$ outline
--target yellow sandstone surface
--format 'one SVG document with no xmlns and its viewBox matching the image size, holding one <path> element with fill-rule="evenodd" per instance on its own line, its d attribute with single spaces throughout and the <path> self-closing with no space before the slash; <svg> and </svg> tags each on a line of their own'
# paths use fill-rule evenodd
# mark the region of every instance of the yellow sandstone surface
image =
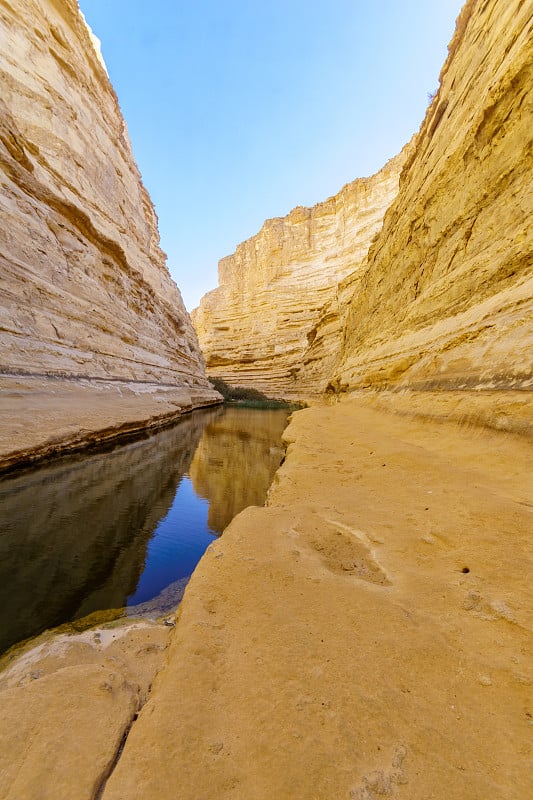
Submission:
<svg viewBox="0 0 533 800">
<path fill-rule="evenodd" d="M 525 436 L 485 427 L 490 394 L 462 393 L 464 404 L 458 408 L 457 393 L 361 394 L 332 405 L 319 405 L 295 413 L 285 435 L 287 451 L 264 508 L 250 507 L 237 516 L 200 562 L 185 593 L 167 651 L 165 629 L 125 630 L 115 643 L 113 627 L 75 637 L 57 637 L 12 656 L 0 679 L 1 718 L 0 784 L 3 797 L 19 800 L 63 796 L 112 800 L 189 798 L 357 800 L 433 798 L 437 800 L 510 800 L 529 797 L 533 711 L 532 595 L 533 457 L 531 448 L 532 408 L 520 400 L 524 393 L 499 395 L 497 418 Z M 145 706 L 146 692 L 159 668 Z"/>
<path fill-rule="evenodd" d="M 104 800 L 185 798 L 368 800 L 384 797 L 448 800 L 513 800 L 530 797 L 533 665 L 532 656 L 532 600 L 533 461 L 530 441 L 514 435 L 446 420 L 446 398 L 436 398 L 442 422 L 405 416 L 391 395 L 388 410 L 373 398 L 356 397 L 329 407 L 319 406 L 297 412 L 285 434 L 289 447 L 264 509 L 251 507 L 239 514 L 202 559 L 185 593 L 165 670 L 159 673 L 151 696 L 131 731 L 123 753 L 103 793 Z M 420 398 L 428 417 L 435 409 L 429 394 Z"/>
<path fill-rule="evenodd" d="M 82 800 L 96 797 L 101 786 L 112 769 L 123 739 L 145 701 L 155 675 L 163 663 L 171 629 L 161 624 L 138 622 L 130 625 L 110 624 L 79 634 L 71 632 L 52 636 L 45 634 L 20 654 L 4 657 L 0 677 L 0 701 L 3 707 L 0 722 L 0 796 L 5 800 L 50 800 L 60 797 Z"/>
<path fill-rule="evenodd" d="M 157 429 L 170 423 L 184 413 L 213 403 L 214 392 L 200 388 L 178 387 L 174 384 L 154 384 L 150 382 L 110 380 L 66 379 L 49 376 L 11 375 L 0 375 L 0 472 L 18 466 L 27 465 L 61 454 L 78 451 L 97 444 L 106 444 L 119 438 L 147 429 Z"/>
<path fill-rule="evenodd" d="M 172 386 L 177 404 L 193 406 L 218 399 L 206 381 L 203 358 L 179 292 L 170 277 L 159 243 L 156 215 L 137 169 L 116 97 L 91 34 L 74 0 L 20 0 L 0 3 L 0 217 L 0 350 L 0 397 L 10 388 L 9 376 L 15 374 L 41 381 L 45 393 L 60 395 L 62 384 L 54 379 L 67 377 L 80 396 L 79 427 L 83 427 L 84 404 L 107 402 L 112 410 L 114 395 L 106 392 L 105 381 Z M 32 432 L 35 447 L 47 436 L 37 428 Z M 147 418 L 157 413 L 158 403 L 154 403 Z M 72 406 L 71 419 L 76 425 L 76 410 Z M 45 394 L 36 390 L 33 402 Z M 139 421 L 135 411 L 129 421 Z"/>
<path fill-rule="evenodd" d="M 238 246 L 236 253 L 219 261 L 219 286 L 202 298 L 200 305 L 191 315 L 205 356 L 208 375 L 223 378 L 233 385 L 253 386 L 272 396 L 300 395 L 316 392 L 327 382 L 341 343 L 339 286 L 346 277 L 358 269 L 366 256 L 369 246 L 382 224 L 384 214 L 398 190 L 399 173 L 409 151 L 407 147 L 375 175 L 346 184 L 338 194 L 310 208 L 296 207 L 286 217 L 267 220 L 258 234 Z"/>
<path fill-rule="evenodd" d="M 531 797 L 533 697 L 532 575 L 533 485 L 531 377 L 532 4 L 518 0 L 468 0 L 459 20 L 437 94 L 405 162 L 400 187 L 374 243 L 356 255 L 352 272 L 342 244 L 352 233 L 338 234 L 344 267 L 336 296 L 315 277 L 335 251 L 337 199 L 319 211 L 300 209 L 273 223 L 221 267 L 229 282 L 219 296 L 230 296 L 227 332 L 220 311 L 210 309 L 226 342 L 213 368 L 233 383 L 251 382 L 273 394 L 366 386 L 440 387 L 441 391 L 360 392 L 295 413 L 285 436 L 289 448 L 263 508 L 251 507 L 239 514 L 203 557 L 185 593 L 167 651 L 159 640 L 106 654 L 76 642 L 71 660 L 58 650 L 13 658 L 0 679 L 0 793 L 11 800 L 68 796 L 81 800 L 199 800 L 333 800 L 514 800 Z M 125 147 L 106 77 L 71 2 L 0 2 L 0 19 L 13 36 L 11 49 L 33 59 L 32 71 L 2 67 L 16 114 L 0 116 L 11 132 L 2 138 L 3 204 L 11 223 L 2 230 L 13 298 L 17 312 L 5 327 L 5 349 L 28 373 L 36 351 L 59 382 L 63 363 L 74 391 L 88 377 L 103 380 L 128 403 L 155 379 L 162 385 L 153 402 L 165 417 L 172 401 L 163 384 L 199 391 L 198 403 L 210 400 L 193 334 L 184 320 L 178 348 L 169 332 L 168 284 L 157 286 L 158 258 L 152 223 L 143 224 L 136 199 L 126 215 L 129 227 L 119 232 L 115 210 L 141 189 L 134 178 L 119 193 L 105 157 L 83 191 L 90 199 L 102 180 L 110 194 L 71 214 L 84 171 L 73 170 L 67 186 L 58 177 L 54 114 L 42 129 L 30 120 L 28 108 L 53 87 L 60 109 L 72 60 L 86 54 L 75 70 L 90 98 L 104 92 L 102 120 L 70 121 L 69 159 L 91 160 L 94 151 L 72 144 L 91 123 L 101 147 Z M 58 259 L 45 257 L 30 284 L 16 270 L 35 261 L 38 243 L 76 255 L 59 263 L 73 275 L 73 323 L 61 328 L 67 283 L 48 274 Z M 108 241 L 120 243 L 105 250 L 123 284 L 103 302 L 97 250 Z M 99 308 L 105 309 L 105 326 L 127 325 L 131 294 L 141 310 L 133 344 L 102 332 Z M 255 243 L 273 256 L 273 272 L 244 271 L 241 286 L 233 273 L 253 258 Z M 4 384 L 14 397 L 40 376 L 32 374 Z M 277 352 L 264 350 L 261 330 L 279 331 Z M 51 380 L 46 373 L 41 389 L 51 427 Z M 267 311 L 267 301 L 285 310 L 291 325 Z M 148 671 L 141 667 L 143 647 L 156 656 Z M 249 297 L 260 298 L 255 317 L 245 307 Z M 21 212 L 32 237 L 19 237 Z M 93 318 L 94 349 L 83 325 Z M 30 48 L 22 31 L 40 30 Z M 304 260 L 285 259 L 293 243 Z M 57 334 L 44 326 L 52 307 Z M 198 471 L 196 484 L 215 479 Z"/>
</svg>

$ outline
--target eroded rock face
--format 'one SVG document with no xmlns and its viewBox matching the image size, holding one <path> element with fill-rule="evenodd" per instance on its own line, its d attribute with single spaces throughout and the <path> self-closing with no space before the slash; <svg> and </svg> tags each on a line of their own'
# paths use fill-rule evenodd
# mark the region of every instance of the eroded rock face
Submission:
<svg viewBox="0 0 533 800">
<path fill-rule="evenodd" d="M 219 287 L 204 297 L 192 317 L 206 361 L 208 374 L 225 378 L 230 384 L 255 386 L 271 395 L 288 395 L 318 390 L 328 377 L 340 347 L 339 304 L 339 286 L 346 277 L 356 271 L 364 260 L 371 242 L 381 227 L 384 213 L 397 192 L 399 174 L 408 152 L 408 147 L 373 177 L 354 181 L 346 185 L 338 194 L 311 208 L 296 207 L 287 217 L 267 220 L 258 234 L 240 245 L 234 254 L 219 262 Z"/>
<path fill-rule="evenodd" d="M 533 383 L 533 237 L 532 233 L 533 201 L 531 174 L 533 163 L 533 52 L 531 6 L 517 0 L 469 1 L 461 12 L 439 88 L 425 118 L 413 152 L 404 169 L 399 194 L 386 215 L 382 230 L 370 253 L 366 269 L 361 271 L 348 311 L 342 362 L 333 384 L 338 387 L 398 384 L 413 386 L 444 386 L 531 387 Z"/>
<path fill-rule="evenodd" d="M 0 215 L 0 272 L 2 288 L 0 299 L 0 371 L 171 384 L 194 395 L 193 404 L 215 397 L 206 381 L 202 356 L 179 291 L 170 277 L 159 243 L 156 215 L 135 164 L 125 124 L 103 64 L 75 0 L 11 0 L 0 6 Z"/>
<path fill-rule="evenodd" d="M 370 386 L 524 388 L 533 386 L 533 253 L 532 240 L 533 194 L 530 174 L 533 162 L 533 49 L 530 6 L 517 0 L 468 1 L 461 13 L 435 97 L 418 134 L 406 152 L 370 180 L 347 185 L 339 195 L 312 209 L 295 209 L 287 218 L 267 221 L 259 234 L 238 247 L 235 255 L 220 262 L 219 288 L 205 296 L 193 319 L 207 359 L 208 371 L 229 381 L 287 395 Z M 381 218 L 396 193 L 397 172 L 405 159 L 399 190 L 382 223 Z"/>
</svg>

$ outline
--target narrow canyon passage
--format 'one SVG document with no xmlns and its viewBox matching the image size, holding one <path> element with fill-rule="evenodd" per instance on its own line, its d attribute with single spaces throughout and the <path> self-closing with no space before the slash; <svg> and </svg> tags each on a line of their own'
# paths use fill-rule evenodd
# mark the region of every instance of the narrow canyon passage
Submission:
<svg viewBox="0 0 533 800">
<path fill-rule="evenodd" d="M 424 66 L 404 73 L 411 55 L 446 53 L 439 12 L 453 3 L 394 4 L 383 14 L 371 3 L 323 2 L 302 14 L 295 3 L 158 4 L 73 0 L 0 0 L 0 800 L 497 800 L 531 798 L 533 634 L 533 361 L 533 0 L 465 0 L 438 77 Z M 221 377 L 230 397 L 307 399 L 311 406 L 295 413 L 280 445 L 286 412 L 262 426 L 241 425 L 214 384 Z M 91 15 L 98 4 L 108 25 L 104 50 L 120 44 L 108 67 L 78 3 Z M 183 300 L 206 266 L 211 276 L 197 310 Z M 145 131 L 139 166 L 132 150 L 136 108 Z M 120 89 L 121 47 L 135 63 L 125 71 L 133 105 Z M 336 136 L 354 114 L 344 147 Z M 75 455 L 73 474 L 56 457 Z M 197 14 L 195 30 L 177 19 Z M 386 78 L 380 91 L 370 89 L 379 74 Z M 153 56 L 143 62 L 143 47 L 151 41 Z M 420 111 L 406 123 L 412 99 Z M 305 152 L 301 176 L 291 170 Z M 157 197 L 157 212 L 140 172 Z M 366 36 L 370 17 L 379 37 Z M 326 23 L 337 5 L 338 25 Z M 421 29 L 422 9 L 432 23 Z"/>
</svg>

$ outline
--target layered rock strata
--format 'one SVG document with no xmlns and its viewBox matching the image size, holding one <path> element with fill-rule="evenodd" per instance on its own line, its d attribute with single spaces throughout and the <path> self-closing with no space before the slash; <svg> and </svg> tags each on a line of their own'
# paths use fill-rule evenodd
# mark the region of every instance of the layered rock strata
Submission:
<svg viewBox="0 0 533 800">
<path fill-rule="evenodd" d="M 286 435 L 287 455 L 264 508 L 250 508 L 239 515 L 201 561 L 187 589 L 171 643 L 167 668 L 156 677 L 151 697 L 134 722 L 136 704 L 131 687 L 96 668 L 78 672 L 76 684 L 63 669 L 54 688 L 44 674 L 41 693 L 33 675 L 23 676 L 19 697 L 6 696 L 4 795 L 18 799 L 35 797 L 37 774 L 41 796 L 102 797 L 106 800 L 176 798 L 215 797 L 230 800 L 301 798 L 367 800 L 384 797 L 448 800 L 514 800 L 530 791 L 531 659 L 531 446 L 521 432 L 531 436 L 533 422 L 527 393 L 457 392 L 364 393 L 297 413 Z M 498 352 L 509 354 L 501 382 L 527 386 L 527 373 L 514 370 L 529 331 L 519 291 L 526 292 L 527 266 L 504 279 L 492 270 L 515 253 L 507 229 L 522 256 L 529 237 L 514 227 L 528 203 L 528 188 L 520 182 L 522 160 L 516 158 L 507 179 L 517 190 L 500 209 L 491 184 L 475 188 L 476 175 L 487 180 L 494 146 L 505 176 L 510 119 L 519 127 L 517 150 L 529 147 L 530 134 L 522 119 L 530 107 L 519 76 L 511 82 L 522 99 L 518 108 L 500 80 L 529 48 L 526 3 L 480 0 L 466 4 L 443 76 L 443 86 L 456 58 L 476 77 L 480 101 L 495 90 L 493 113 L 485 105 L 487 133 L 496 119 L 501 127 L 477 154 L 477 168 L 466 160 L 462 188 L 443 169 L 434 206 L 452 226 L 434 256 L 461 231 L 461 215 L 443 212 L 485 192 L 491 209 L 477 209 L 486 236 L 484 252 L 474 225 L 463 252 L 476 244 L 479 260 L 467 264 L 478 278 L 487 267 L 487 283 L 452 272 L 460 293 L 471 287 L 471 335 L 462 338 L 467 358 L 462 367 L 445 362 L 449 351 L 456 358 L 460 343 L 437 337 L 440 292 L 453 300 L 447 274 L 422 286 L 436 319 L 408 334 L 434 344 L 444 361 L 431 372 L 420 345 L 410 366 L 395 360 L 407 339 L 400 300 L 382 298 L 399 323 L 387 322 L 390 350 L 373 356 L 364 343 L 378 336 L 380 284 L 367 271 L 342 285 L 342 293 L 367 294 L 377 320 L 359 319 L 356 305 L 351 305 L 338 385 L 435 380 L 459 386 L 466 378 L 497 383 Z M 424 135 L 438 143 L 446 117 L 442 89 Z M 458 73 L 448 103 L 459 89 L 466 128 L 471 131 L 474 99 Z M 382 283 L 388 281 L 382 238 L 370 253 Z M 503 323 L 481 333 L 481 314 L 492 303 Z M 502 61 L 490 90 L 477 66 L 494 67 Z M 444 323 L 460 325 L 467 319 L 454 303 Z M 66 689 L 75 698 L 66 711 L 54 712 Z M 41 742 L 36 734 L 51 717 L 51 733 Z M 507 97 L 510 117 L 502 116 L 501 98 Z M 389 219 L 390 248 L 399 244 Z M 484 348 L 486 375 L 475 357 Z M 87 759 L 87 727 L 95 745 Z M 123 751 L 117 745 L 133 720 Z M 433 172 L 418 187 L 420 193 L 432 183 Z M 463 129 L 450 127 L 461 146 Z M 408 255 L 419 232 L 404 244 Z M 453 203 L 444 201 L 448 180 Z M 402 261 L 391 249 L 391 266 Z M 104 719 L 109 735 L 100 737 Z M 497 187 L 506 196 L 505 179 Z"/>
<path fill-rule="evenodd" d="M 0 379 L 0 473 L 56 456 L 110 443 L 149 429 L 155 430 L 172 423 L 177 417 L 198 407 L 212 403 L 213 393 L 201 388 L 177 387 L 173 384 L 111 380 L 66 379 L 51 376 L 3 375 Z"/>
<path fill-rule="evenodd" d="M 529 388 L 533 387 L 533 228 L 533 193 L 530 176 L 533 163 L 533 24 L 530 5 L 519 0 L 468 1 L 461 13 L 436 95 L 405 158 L 391 163 L 369 182 L 349 184 L 338 196 L 310 210 L 295 209 L 286 219 L 268 221 L 260 233 L 219 264 L 219 288 L 205 296 L 193 319 L 212 374 L 274 393 L 295 394 L 370 386 Z M 394 171 L 405 161 L 397 197 Z M 359 226 L 372 207 L 375 213 L 371 227 Z M 365 187 L 371 187 L 371 197 L 365 198 Z M 380 219 L 392 199 L 383 224 Z"/>
<path fill-rule="evenodd" d="M 219 287 L 203 297 L 192 317 L 206 361 L 208 374 L 223 378 L 231 384 L 257 387 L 270 395 L 287 396 L 317 390 L 329 377 L 341 340 L 341 328 L 339 324 L 339 284 L 361 266 L 371 242 L 381 227 L 384 213 L 397 192 L 399 174 L 408 152 L 408 147 L 374 176 L 347 184 L 338 194 L 311 208 L 297 207 L 286 217 L 267 220 L 259 233 L 239 246 L 234 254 L 219 262 Z M 314 342 L 312 355 L 307 354 Z M 319 326 L 321 334 L 315 342 Z"/>
<path fill-rule="evenodd" d="M 191 405 L 216 399 L 205 378 L 204 366 L 195 335 L 178 290 L 169 275 L 159 241 L 156 216 L 136 166 L 118 102 L 90 32 L 74 0 L 18 0 L 0 3 L 0 216 L 0 277 L 2 288 L 0 299 L 0 373 L 88 380 L 80 388 L 97 394 L 102 380 L 166 384 L 175 388 L 182 403 Z"/>
<path fill-rule="evenodd" d="M 531 5 L 520 0 L 484 2 L 469 0 L 463 9 L 440 78 L 440 86 L 423 123 L 414 150 L 404 168 L 399 193 L 386 216 L 382 230 L 369 255 L 367 266 L 360 274 L 348 310 L 341 362 L 333 384 L 340 387 L 392 384 L 461 387 L 533 387 L 533 189 L 530 176 L 533 164 L 533 23 Z"/>
</svg>

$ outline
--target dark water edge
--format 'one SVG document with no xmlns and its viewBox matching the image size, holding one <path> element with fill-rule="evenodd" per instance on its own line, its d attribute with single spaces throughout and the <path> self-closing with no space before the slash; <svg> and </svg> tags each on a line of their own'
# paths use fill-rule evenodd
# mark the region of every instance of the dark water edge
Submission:
<svg viewBox="0 0 533 800">
<path fill-rule="evenodd" d="M 129 608 L 129 613 L 163 613 L 176 605 L 195 566 L 207 546 L 243 507 L 263 504 L 274 473 L 282 458 L 281 435 L 287 421 L 287 412 L 218 407 L 193 412 L 169 428 L 107 451 L 66 458 L 38 469 L 0 479 L 0 652 L 47 629 L 103 610 Z"/>
</svg>

